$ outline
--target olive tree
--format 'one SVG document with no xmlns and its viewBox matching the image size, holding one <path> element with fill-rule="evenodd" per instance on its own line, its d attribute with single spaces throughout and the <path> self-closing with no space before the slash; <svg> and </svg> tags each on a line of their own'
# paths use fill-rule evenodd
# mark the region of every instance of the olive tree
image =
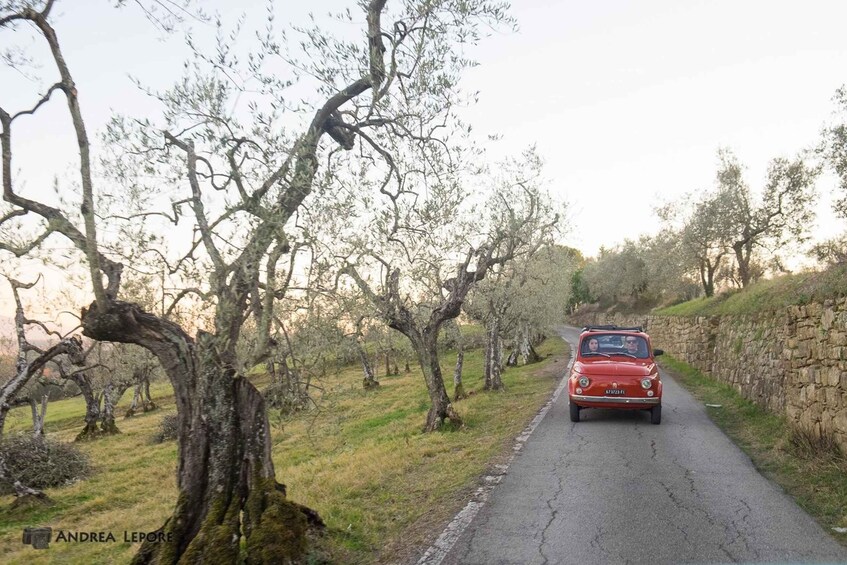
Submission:
<svg viewBox="0 0 847 565">
<path fill-rule="evenodd" d="M 36 282 L 23 283 L 12 278 L 7 278 L 11 286 L 15 304 L 15 331 L 17 343 L 17 356 L 14 368 L 14 375 L 0 386 L 0 440 L 2 440 L 6 419 L 15 398 L 34 376 L 38 375 L 49 363 L 64 358 L 75 364 L 83 364 L 82 342 L 77 335 L 58 336 L 60 339 L 45 350 L 31 343 L 26 333 L 28 328 L 34 326 L 41 328 L 50 336 L 56 333 L 39 322 L 26 317 L 19 290 L 32 288 Z M 4 454 L 0 450 L 0 481 L 10 483 L 19 502 L 28 498 L 45 503 L 50 500 L 42 491 L 30 487 L 12 479 L 7 467 Z M 32 405 L 34 432 L 36 437 L 43 435 L 43 423 L 47 405 L 45 395 L 41 403 L 41 413 L 37 410 L 34 398 L 30 399 Z"/>
<path fill-rule="evenodd" d="M 36 282 L 25 283 L 9 278 L 15 304 L 15 328 L 17 344 L 17 353 L 13 376 L 0 385 L 0 439 L 2 437 L 8 413 L 16 396 L 23 390 L 33 377 L 37 375 L 50 363 L 66 358 L 70 364 L 81 365 L 84 361 L 82 343 L 78 336 L 69 335 L 65 336 L 59 335 L 39 321 L 26 317 L 19 290 L 32 288 Z M 49 347 L 43 348 L 33 344 L 27 336 L 27 327 L 38 327 L 48 334 L 60 338 Z"/>
<path fill-rule="evenodd" d="M 25 257 L 51 239 L 71 244 L 83 260 L 93 301 L 80 311 L 84 335 L 95 340 L 140 345 L 158 358 L 174 389 L 178 425 L 177 499 L 172 515 L 162 527 L 166 541 L 143 543 L 135 562 L 237 562 L 243 546 L 249 563 L 274 563 L 301 560 L 305 554 L 307 521 L 320 522 L 315 513 L 288 500 L 285 487 L 276 481 L 264 398 L 244 376 L 243 370 L 267 359 L 275 345 L 270 333 L 275 302 L 284 292 L 280 261 L 290 251 L 297 213 L 307 199 L 332 198 L 331 181 L 319 175 L 338 154 L 380 137 L 405 136 L 424 144 L 429 133 L 414 124 L 431 124 L 432 110 L 419 120 L 395 113 L 394 99 L 415 96 L 423 113 L 451 99 L 450 72 L 464 67 L 455 45 L 478 40 L 480 23 L 503 19 L 503 6 L 482 0 L 410 1 L 388 9 L 386 0 L 362 2 L 362 39 L 344 41 L 325 34 L 318 27 L 302 30 L 302 56 L 289 55 L 270 23 L 257 48 L 247 56 L 236 55 L 234 38 L 222 32 L 211 52 L 197 46 L 181 80 L 166 92 L 148 91 L 163 109 L 159 119 L 117 117 L 106 136 L 108 186 L 96 185 L 94 153 L 104 148 L 92 145 L 81 101 L 87 85 L 77 84 L 53 22 L 54 2 L 9 1 L 0 4 L 0 32 L 31 30 L 48 46 L 54 77 L 45 93 L 22 111 L 1 107 L 3 197 L 9 209 L 1 219 L 9 226 L 25 222 L 36 230 L 31 240 L 2 246 L 15 257 Z M 65 206 L 47 196 L 36 199 L 13 174 L 14 133 L 57 95 L 65 99 L 76 142 L 79 194 Z M 180 325 L 168 316 L 149 311 L 122 295 L 122 280 L 135 264 L 116 252 L 107 233 L 146 229 L 185 236 L 140 238 L 122 244 L 150 244 L 129 256 L 161 266 L 176 280 L 187 283 L 174 297 L 173 304 L 194 297 L 211 310 L 209 326 Z M 237 355 L 241 331 L 249 319 L 255 324 L 258 338 L 245 359 Z M 299 74 L 301 91 L 288 100 L 287 89 Z"/>
<path fill-rule="evenodd" d="M 649 265 L 645 262 L 638 244 L 631 240 L 626 240 L 623 244 L 613 248 L 601 247 L 597 257 L 587 262 L 583 271 L 583 278 L 591 294 L 604 304 L 625 304 L 632 305 L 638 302 L 643 296 L 649 286 L 650 272 Z"/>
<path fill-rule="evenodd" d="M 842 193 L 836 200 L 833 207 L 837 214 L 843 219 L 847 219 L 847 87 L 841 86 L 836 92 L 833 98 L 836 107 L 833 121 L 825 127 L 823 134 L 823 143 L 821 150 L 828 162 L 836 172 L 839 180 L 839 187 Z"/>
<path fill-rule="evenodd" d="M 386 324 L 408 337 L 422 370 L 431 402 L 424 431 L 438 430 L 448 418 L 454 426 L 463 424 L 447 395 L 440 364 L 437 345 L 440 329 L 459 315 L 470 290 L 493 270 L 527 251 L 527 246 L 536 241 L 538 229 L 549 222 L 550 214 L 538 190 L 519 175 L 519 167 L 510 168 L 506 174 L 494 177 L 472 191 L 468 171 L 459 167 L 448 169 L 441 167 L 443 160 L 431 160 L 436 166 L 420 176 L 406 176 L 402 187 L 403 193 L 393 202 L 388 215 L 377 209 L 368 231 L 369 237 L 341 253 L 346 262 L 340 272 L 349 277 L 370 301 Z M 474 201 L 470 195 L 488 189 L 492 197 L 486 201 Z M 459 163 L 458 156 L 453 153 L 453 164 Z M 525 155 L 530 163 L 533 156 Z"/>
<path fill-rule="evenodd" d="M 693 267 L 696 271 L 706 297 L 713 297 L 723 264 L 731 254 L 731 243 L 730 207 L 733 200 L 727 192 L 706 193 L 693 204 L 681 232 L 680 243 L 683 255 L 687 264 Z"/>
<path fill-rule="evenodd" d="M 726 216 L 726 231 L 724 235 L 734 256 L 738 281 L 741 287 L 745 287 L 755 279 L 754 264 L 756 250 L 773 253 L 790 244 L 794 245 L 808 239 L 814 216 L 813 204 L 816 192 L 814 183 L 819 171 L 818 167 L 809 166 L 801 156 L 792 160 L 781 158 L 773 159 L 769 164 L 766 183 L 759 195 L 754 195 L 743 179 L 741 165 L 731 152 L 724 150 L 719 153 L 720 165 L 717 175 L 718 187 L 717 198 L 727 203 L 722 208 Z"/>
<path fill-rule="evenodd" d="M 512 349 L 506 361 L 506 365 L 517 365 L 519 355 L 525 364 L 541 360 L 534 347 L 540 338 L 552 330 L 555 325 L 564 321 L 570 295 L 571 275 L 576 268 L 571 255 L 561 247 L 551 244 L 549 240 L 556 220 L 554 215 L 549 223 L 540 227 L 542 231 L 535 235 L 537 239 L 525 248 L 525 252 L 493 272 L 473 290 L 466 306 L 466 311 L 473 317 L 483 322 L 486 328 L 483 390 L 500 390 L 504 387 L 502 381 L 503 347 L 507 343 Z"/>
</svg>

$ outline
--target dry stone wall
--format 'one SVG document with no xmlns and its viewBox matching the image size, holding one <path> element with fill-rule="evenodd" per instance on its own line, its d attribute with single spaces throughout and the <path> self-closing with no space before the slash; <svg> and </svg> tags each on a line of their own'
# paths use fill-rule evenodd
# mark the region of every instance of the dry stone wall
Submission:
<svg viewBox="0 0 847 565">
<path fill-rule="evenodd" d="M 847 451 L 847 298 L 792 307 L 782 311 L 750 315 L 699 317 L 665 316 L 635 316 L 592 314 L 590 322 L 597 324 L 641 325 L 650 333 L 654 347 L 661 348 L 711 377 L 730 384 L 745 397 L 772 411 L 785 414 L 793 424 L 818 434 L 832 433 L 841 446 Z"/>
</svg>

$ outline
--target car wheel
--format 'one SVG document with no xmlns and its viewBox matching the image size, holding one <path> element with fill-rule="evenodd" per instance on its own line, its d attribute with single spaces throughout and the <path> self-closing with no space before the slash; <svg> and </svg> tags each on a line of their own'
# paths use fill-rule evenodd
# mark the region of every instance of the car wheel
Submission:
<svg viewBox="0 0 847 565">
<path fill-rule="evenodd" d="M 661 423 L 661 404 L 654 406 L 650 411 L 651 419 L 651 424 L 657 425 Z"/>
<path fill-rule="evenodd" d="M 571 401 L 569 402 L 570 412 L 570 420 L 573 422 L 579 422 L 580 416 L 580 407 Z"/>
</svg>

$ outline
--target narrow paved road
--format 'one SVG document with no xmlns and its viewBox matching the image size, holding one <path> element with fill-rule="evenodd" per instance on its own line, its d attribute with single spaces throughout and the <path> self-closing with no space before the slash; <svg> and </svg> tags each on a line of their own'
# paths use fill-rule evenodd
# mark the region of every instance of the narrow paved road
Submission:
<svg viewBox="0 0 847 565">
<path fill-rule="evenodd" d="M 704 407 L 664 374 L 663 422 L 658 427 L 650 424 L 647 412 L 583 411 L 581 423 L 570 423 L 566 390 L 558 399 L 528 441 L 488 500 L 442 562 L 447 564 L 644 563 L 717 563 L 738 562 L 795 563 L 816 562 L 847 563 L 847 552 L 785 494 L 755 470 L 748 458 L 708 419 Z M 579 330 L 567 327 L 560 332 L 573 345 Z"/>
</svg>

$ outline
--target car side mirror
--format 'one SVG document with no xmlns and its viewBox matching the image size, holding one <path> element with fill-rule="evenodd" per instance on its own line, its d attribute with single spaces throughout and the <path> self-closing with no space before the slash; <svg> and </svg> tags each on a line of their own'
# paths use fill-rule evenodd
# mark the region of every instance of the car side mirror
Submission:
<svg viewBox="0 0 847 565">
<path fill-rule="evenodd" d="M 653 352 L 654 357 L 657 356 L 663 355 L 664 353 L 665 352 L 661 349 L 654 349 Z"/>
</svg>

